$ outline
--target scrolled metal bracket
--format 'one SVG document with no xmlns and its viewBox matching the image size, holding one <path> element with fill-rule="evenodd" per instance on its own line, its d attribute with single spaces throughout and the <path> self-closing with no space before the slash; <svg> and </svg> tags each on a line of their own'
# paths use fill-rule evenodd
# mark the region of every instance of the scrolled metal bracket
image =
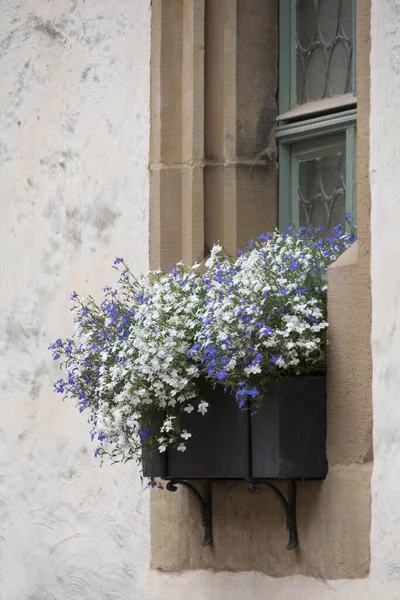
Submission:
<svg viewBox="0 0 400 600">
<path fill-rule="evenodd" d="M 204 538 L 201 546 L 205 547 L 212 544 L 213 540 L 212 529 L 212 484 L 210 480 L 206 480 L 206 490 L 205 488 L 204 498 L 197 489 L 190 483 L 184 479 L 174 478 L 169 480 L 166 486 L 166 490 L 173 492 L 177 491 L 177 485 L 181 485 L 188 489 L 195 498 L 198 503 L 201 511 L 202 521 L 204 529 Z"/>
<path fill-rule="evenodd" d="M 285 512 L 287 524 L 287 529 L 289 532 L 289 540 L 286 549 L 289 550 L 293 550 L 298 544 L 296 511 L 296 480 L 288 480 L 288 489 L 287 500 L 282 493 L 275 485 L 268 481 L 264 480 L 253 480 L 249 486 L 249 492 L 259 492 L 258 486 L 265 485 L 273 491 L 283 506 Z"/>
</svg>

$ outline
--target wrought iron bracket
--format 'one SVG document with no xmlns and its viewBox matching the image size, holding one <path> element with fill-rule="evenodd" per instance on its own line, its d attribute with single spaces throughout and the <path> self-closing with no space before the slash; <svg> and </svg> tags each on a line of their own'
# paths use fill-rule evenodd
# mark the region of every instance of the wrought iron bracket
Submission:
<svg viewBox="0 0 400 600">
<path fill-rule="evenodd" d="M 166 490 L 173 492 L 177 491 L 177 485 L 181 485 L 188 489 L 189 491 L 194 497 L 198 503 L 201 511 L 202 522 L 204 529 L 204 538 L 201 544 L 204 547 L 212 544 L 213 540 L 212 529 L 212 484 L 211 480 L 206 480 L 205 491 L 203 497 L 200 493 L 193 485 L 184 479 L 176 478 L 172 478 L 166 485 Z"/>
<path fill-rule="evenodd" d="M 284 509 L 286 517 L 287 527 L 289 534 L 289 539 L 286 548 L 288 550 L 293 550 L 298 545 L 296 509 L 296 480 L 288 480 L 288 486 L 287 499 L 283 494 L 274 484 L 266 480 L 252 480 L 249 486 L 249 492 L 259 492 L 258 486 L 265 485 L 273 491 L 281 503 Z"/>
<path fill-rule="evenodd" d="M 289 540 L 286 549 L 291 550 L 295 549 L 298 544 L 296 510 L 296 480 L 288 480 L 287 499 L 276 485 L 267 480 L 252 480 L 249 485 L 249 491 L 253 493 L 259 492 L 259 488 L 262 484 L 272 490 L 282 505 L 286 516 L 287 529 L 289 533 Z M 205 485 L 205 490 L 203 496 L 194 485 L 185 479 L 179 478 L 171 478 L 166 485 L 166 489 L 171 492 L 177 491 L 177 486 L 181 485 L 187 489 L 196 500 L 200 508 L 203 528 L 204 528 L 204 538 L 201 544 L 204 547 L 213 544 L 212 521 L 212 480 L 206 480 Z"/>
</svg>

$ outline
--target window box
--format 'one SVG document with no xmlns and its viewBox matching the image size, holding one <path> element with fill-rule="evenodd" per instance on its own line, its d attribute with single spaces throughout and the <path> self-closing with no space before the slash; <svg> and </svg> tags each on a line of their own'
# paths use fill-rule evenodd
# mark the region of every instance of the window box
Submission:
<svg viewBox="0 0 400 600">
<path fill-rule="evenodd" d="M 233 398 L 221 389 L 204 388 L 201 393 L 210 404 L 210 411 L 203 416 L 197 413 L 185 414 L 181 425 L 193 434 L 184 453 L 168 447 L 166 453 L 153 455 L 144 464 L 144 476 L 151 477 L 193 479 L 244 479 L 250 481 L 254 479 L 321 479 L 327 475 L 326 444 L 326 379 L 324 375 L 291 377 L 278 379 L 268 385 L 262 405 L 257 413 L 239 409 Z"/>
</svg>

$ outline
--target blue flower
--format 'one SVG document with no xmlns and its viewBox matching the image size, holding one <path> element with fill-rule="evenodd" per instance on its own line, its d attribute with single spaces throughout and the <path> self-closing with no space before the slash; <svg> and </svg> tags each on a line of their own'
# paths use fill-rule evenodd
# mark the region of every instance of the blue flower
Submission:
<svg viewBox="0 0 400 600">
<path fill-rule="evenodd" d="M 266 335 L 270 335 L 273 331 L 271 327 L 267 326 L 265 326 L 261 331 L 262 334 Z"/>
<path fill-rule="evenodd" d="M 63 344 L 60 338 L 58 338 L 55 342 L 48 347 L 49 351 L 51 349 L 56 349 L 60 348 L 61 349 L 63 348 Z"/>
<path fill-rule="evenodd" d="M 54 387 L 57 393 L 64 393 L 65 391 L 65 383 L 63 379 L 59 379 L 54 383 Z"/>
<path fill-rule="evenodd" d="M 140 429 L 138 430 L 138 434 L 141 439 L 146 439 L 151 435 L 151 431 L 148 427 L 148 429 Z"/>
<path fill-rule="evenodd" d="M 245 401 L 245 397 L 248 396 L 252 398 L 259 396 L 259 392 L 256 388 L 252 388 L 248 389 L 242 387 L 242 388 L 236 391 L 235 396 L 236 399 L 240 408 L 244 407 Z"/>
<path fill-rule="evenodd" d="M 216 373 L 216 375 L 218 380 L 220 381 L 224 379 L 228 376 L 228 372 L 225 370 L 221 370 Z"/>
<path fill-rule="evenodd" d="M 253 365 L 257 365 L 263 358 L 263 355 L 261 353 L 257 353 L 256 356 L 252 362 Z"/>
<path fill-rule="evenodd" d="M 114 261 L 114 265 L 115 265 L 119 264 L 123 262 L 123 259 L 119 257 L 115 257 Z"/>
<path fill-rule="evenodd" d="M 271 233 L 262 233 L 257 239 L 260 241 L 268 241 L 272 237 Z"/>
<path fill-rule="evenodd" d="M 309 322 L 313 324 L 318 323 L 318 319 L 312 315 L 310 314 L 308 314 L 307 317 L 306 317 Z"/>
</svg>

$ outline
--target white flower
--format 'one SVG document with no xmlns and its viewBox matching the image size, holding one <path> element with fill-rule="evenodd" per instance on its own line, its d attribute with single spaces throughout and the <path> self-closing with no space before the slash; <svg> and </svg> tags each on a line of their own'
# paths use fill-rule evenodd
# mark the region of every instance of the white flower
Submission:
<svg viewBox="0 0 400 600">
<path fill-rule="evenodd" d="M 186 446 L 182 443 L 178 445 L 177 450 L 181 452 L 184 452 L 186 450 Z"/>
<path fill-rule="evenodd" d="M 207 402 L 203 401 L 199 403 L 198 408 L 198 412 L 202 414 L 203 415 L 207 413 L 207 410 L 209 405 Z"/>
<path fill-rule="evenodd" d="M 167 449 L 165 445 L 159 445 L 158 450 L 160 453 L 164 453 L 166 450 Z"/>
<path fill-rule="evenodd" d="M 260 365 L 251 365 L 245 368 L 244 369 L 244 373 L 248 376 L 251 374 L 256 374 L 261 373 L 261 369 Z"/>
<path fill-rule="evenodd" d="M 174 429 L 173 421 L 177 418 L 173 416 L 171 416 L 166 419 L 161 427 L 161 431 L 168 433 Z"/>
<path fill-rule="evenodd" d="M 181 433 L 181 437 L 185 439 L 186 440 L 192 437 L 192 434 L 188 432 L 185 430 Z"/>
<path fill-rule="evenodd" d="M 183 410 L 188 413 L 190 414 L 194 409 L 193 405 L 189 404 L 183 409 Z"/>
<path fill-rule="evenodd" d="M 211 250 L 210 256 L 205 263 L 206 268 L 211 268 L 213 267 L 215 263 L 217 258 L 217 254 L 223 249 L 221 245 L 217 244 L 216 243 Z"/>
</svg>

